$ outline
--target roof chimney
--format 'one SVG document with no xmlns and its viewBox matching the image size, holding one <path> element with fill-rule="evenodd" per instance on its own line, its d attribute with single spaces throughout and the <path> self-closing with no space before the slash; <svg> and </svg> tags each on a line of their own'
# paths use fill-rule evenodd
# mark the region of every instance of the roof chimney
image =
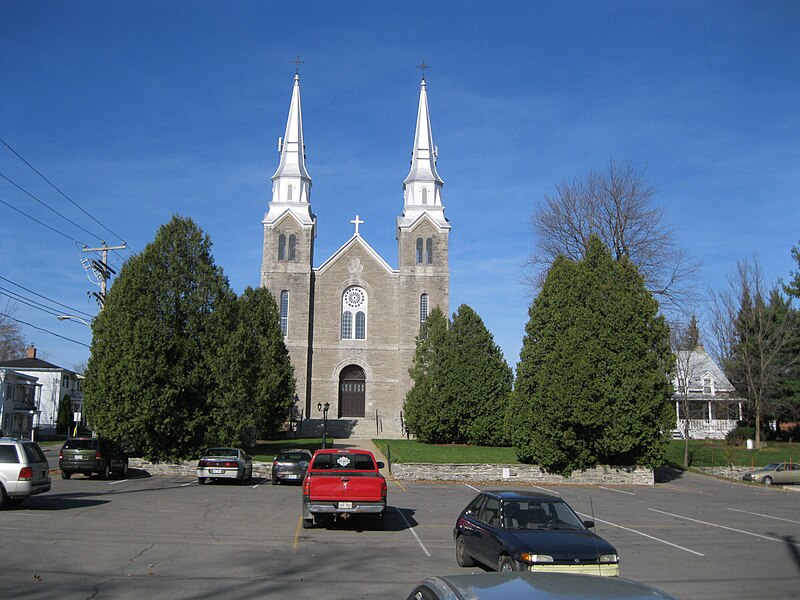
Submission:
<svg viewBox="0 0 800 600">
<path fill-rule="evenodd" d="M 35 359 L 36 357 L 36 350 L 35 346 L 32 344 L 27 348 L 26 353 L 26 357 L 29 359 Z"/>
</svg>

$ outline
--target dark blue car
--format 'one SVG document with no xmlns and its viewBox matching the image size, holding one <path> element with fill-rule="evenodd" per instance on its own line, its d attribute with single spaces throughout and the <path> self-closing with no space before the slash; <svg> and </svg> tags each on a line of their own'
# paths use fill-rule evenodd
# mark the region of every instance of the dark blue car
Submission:
<svg viewBox="0 0 800 600">
<path fill-rule="evenodd" d="M 615 576 L 619 575 L 619 558 L 615 547 L 591 531 L 595 524 L 591 521 L 584 521 L 559 497 L 537 492 L 504 490 L 482 492 L 459 515 L 454 530 L 457 563 L 461 566 L 473 566 L 476 561 L 497 571 L 515 571 L 560 572 Z"/>
</svg>

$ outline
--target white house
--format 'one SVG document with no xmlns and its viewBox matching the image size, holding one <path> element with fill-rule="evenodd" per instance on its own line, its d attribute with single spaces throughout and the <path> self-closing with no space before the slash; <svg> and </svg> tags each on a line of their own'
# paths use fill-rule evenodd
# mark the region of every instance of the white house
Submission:
<svg viewBox="0 0 800 600">
<path fill-rule="evenodd" d="M 683 438 L 687 415 L 684 414 L 684 398 L 688 404 L 689 438 L 694 439 L 724 439 L 727 433 L 736 427 L 737 422 L 743 418 L 742 408 L 745 399 L 737 396 L 736 391 L 719 366 L 700 344 L 692 350 L 676 351 L 676 364 L 673 384 L 677 425 L 672 437 Z"/>
<path fill-rule="evenodd" d="M 26 358 L 0 362 L 0 369 L 12 370 L 18 374 L 37 380 L 40 391 L 38 395 L 38 419 L 34 419 L 33 427 L 43 434 L 50 434 L 55 433 L 59 404 L 67 395 L 71 399 L 71 412 L 81 412 L 83 395 L 81 378 L 75 372 L 50 363 L 36 357 L 36 348 L 32 345 L 27 348 Z"/>
<path fill-rule="evenodd" d="M 0 367 L 0 435 L 29 439 L 33 439 L 33 429 L 39 410 L 39 396 L 40 387 L 37 383 L 37 378 L 17 372 L 11 369 Z"/>
</svg>

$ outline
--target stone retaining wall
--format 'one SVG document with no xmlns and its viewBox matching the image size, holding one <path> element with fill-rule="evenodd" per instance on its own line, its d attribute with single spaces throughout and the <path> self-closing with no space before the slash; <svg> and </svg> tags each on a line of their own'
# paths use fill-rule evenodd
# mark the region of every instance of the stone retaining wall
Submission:
<svg viewBox="0 0 800 600">
<path fill-rule="evenodd" d="M 513 464 L 503 465 L 463 464 L 402 464 L 396 463 L 391 465 L 391 473 L 397 480 L 452 481 L 489 482 L 512 482 L 526 483 L 594 485 L 598 484 L 615 485 L 654 485 L 654 473 L 652 469 L 641 467 L 627 467 L 601 466 L 582 472 L 575 472 L 568 478 L 544 472 L 538 466 Z"/>
<path fill-rule="evenodd" d="M 131 458 L 129 461 L 129 468 L 145 471 L 152 475 L 178 475 L 195 476 L 197 472 L 197 461 L 153 462 L 141 459 Z M 270 478 L 272 462 L 253 462 L 253 477 L 259 477 Z"/>
</svg>

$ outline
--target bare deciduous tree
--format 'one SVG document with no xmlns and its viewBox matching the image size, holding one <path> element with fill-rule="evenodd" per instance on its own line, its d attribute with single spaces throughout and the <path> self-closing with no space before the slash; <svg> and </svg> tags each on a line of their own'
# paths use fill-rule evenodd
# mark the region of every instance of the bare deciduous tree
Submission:
<svg viewBox="0 0 800 600">
<path fill-rule="evenodd" d="M 577 261 L 584 256 L 590 235 L 597 235 L 610 249 L 617 260 L 626 257 L 637 266 L 646 286 L 661 302 L 675 308 L 695 303 L 696 297 L 693 287 L 698 265 L 676 242 L 672 230 L 664 223 L 663 210 L 653 205 L 654 188 L 646 181 L 643 170 L 638 170 L 628 163 L 617 163 L 610 159 L 604 172 L 592 171 L 586 177 L 557 185 L 555 195 L 545 195 L 544 200 L 534 211 L 531 220 L 536 237 L 537 250 L 528 260 L 527 282 L 538 290 L 544 273 L 559 253 Z"/>
<path fill-rule="evenodd" d="M 12 318 L 17 307 L 8 300 L 5 305 L 0 311 L 0 361 L 6 361 L 24 357 L 26 345 L 21 326 Z"/>
<path fill-rule="evenodd" d="M 683 424 L 684 453 L 683 460 L 683 466 L 688 469 L 689 463 L 690 413 L 689 407 L 690 385 L 700 372 L 700 363 L 692 359 L 693 353 L 700 341 L 700 333 L 696 317 L 693 315 L 688 325 L 677 323 L 670 325 L 670 340 L 676 360 L 674 371 L 674 381 L 676 385 L 676 392 L 680 399 L 684 419 Z"/>
<path fill-rule="evenodd" d="M 756 445 L 760 445 L 762 419 L 769 410 L 771 398 L 784 371 L 798 361 L 797 356 L 790 357 L 787 365 L 787 348 L 792 339 L 791 320 L 782 313 L 789 306 L 782 298 L 778 287 L 766 288 L 758 261 L 754 258 L 752 262 L 739 260 L 736 272 L 730 276 L 728 288 L 713 294 L 712 303 L 713 332 L 717 347 L 716 352 L 729 378 L 734 385 L 742 388 L 748 400 L 754 418 Z"/>
</svg>

